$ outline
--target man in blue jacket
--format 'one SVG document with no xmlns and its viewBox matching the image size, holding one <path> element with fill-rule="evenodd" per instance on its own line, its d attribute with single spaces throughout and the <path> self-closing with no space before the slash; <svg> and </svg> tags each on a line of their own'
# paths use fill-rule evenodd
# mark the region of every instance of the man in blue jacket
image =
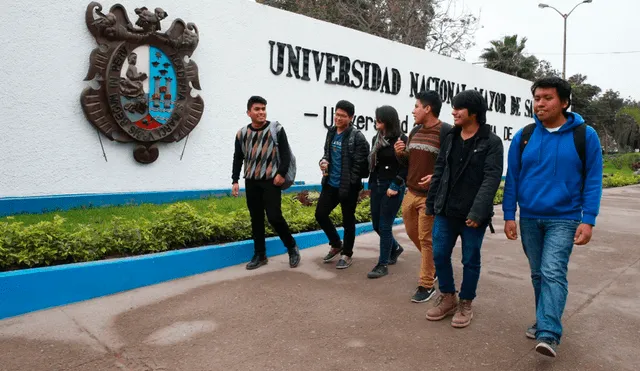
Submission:
<svg viewBox="0 0 640 371">
<path fill-rule="evenodd" d="M 516 133 L 509 149 L 508 164 L 503 203 L 506 237 L 511 240 L 517 240 L 517 229 L 515 220 L 517 204 L 520 208 L 520 226 L 524 250 L 529 262 L 536 303 L 536 323 L 525 332 L 528 338 L 537 339 L 536 351 L 544 355 L 554 357 L 562 335 L 561 320 L 568 292 L 567 273 L 568 261 L 574 245 L 585 245 L 590 241 L 599 211 L 602 189 L 602 155 L 600 142 L 595 130 L 585 124 L 583 119 L 578 113 L 566 112 L 570 105 L 571 87 L 567 81 L 556 77 L 548 77 L 536 81 L 531 88 L 534 99 L 535 122 Z"/>
</svg>

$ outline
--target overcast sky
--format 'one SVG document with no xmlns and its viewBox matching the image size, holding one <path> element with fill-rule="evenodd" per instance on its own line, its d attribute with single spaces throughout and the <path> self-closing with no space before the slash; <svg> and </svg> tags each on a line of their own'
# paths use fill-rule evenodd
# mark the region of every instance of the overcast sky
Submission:
<svg viewBox="0 0 640 371">
<path fill-rule="evenodd" d="M 632 97 L 640 101 L 640 0 L 592 0 L 594 2 L 580 5 L 568 18 L 567 47 L 567 77 L 577 73 L 589 76 L 587 82 L 600 86 L 604 90 L 609 89 L 618 90 L 624 98 Z M 550 61 L 555 69 L 562 72 L 563 18 L 551 8 L 541 9 L 537 7 L 540 2 L 553 6 L 563 13 L 568 13 L 580 0 L 458 0 L 476 14 L 480 13 L 482 28 L 476 34 L 476 46 L 467 52 L 466 61 L 477 62 L 482 49 L 488 46 L 490 41 L 508 35 L 517 34 L 528 38 L 526 50 L 539 58 Z M 627 52 L 636 50 L 636 53 L 620 54 L 585 54 L 593 53 Z"/>
</svg>

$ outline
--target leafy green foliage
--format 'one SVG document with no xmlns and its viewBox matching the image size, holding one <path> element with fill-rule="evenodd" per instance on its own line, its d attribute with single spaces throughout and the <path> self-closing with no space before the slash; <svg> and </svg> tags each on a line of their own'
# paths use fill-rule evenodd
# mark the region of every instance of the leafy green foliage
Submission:
<svg viewBox="0 0 640 371">
<path fill-rule="evenodd" d="M 250 217 L 244 198 L 213 198 L 208 200 L 180 202 L 169 205 L 143 205 L 138 207 L 130 206 L 66 211 L 50 215 L 35 215 L 7 217 L 0 220 L 0 270 L 7 270 L 46 266 L 145 254 L 205 245 L 251 239 Z M 282 204 L 283 215 L 288 222 L 292 233 L 296 233 L 321 229 L 315 219 L 315 208 L 319 194 L 313 192 L 305 196 L 305 204 L 300 201 L 301 195 L 283 195 Z M 356 218 L 358 223 L 370 221 L 369 197 L 363 197 L 357 207 Z M 339 226 L 343 222 L 339 205 L 331 214 L 332 221 Z M 276 236 L 265 215 L 266 236 Z M 81 218 L 82 212 L 89 215 Z M 72 220 L 66 219 L 69 214 Z"/>
<path fill-rule="evenodd" d="M 496 194 L 494 197 L 494 202 L 493 200 L 494 205 L 497 205 L 502 204 L 503 201 L 504 191 L 503 187 L 501 186 L 496 193 Z"/>
<path fill-rule="evenodd" d="M 483 54 L 480 55 L 480 60 L 485 61 L 485 67 L 491 69 L 508 74 L 530 80 L 535 80 L 540 61 L 534 56 L 526 56 L 524 50 L 526 46 L 527 37 L 524 37 L 519 40 L 517 35 L 506 36 L 500 40 L 495 40 L 491 41 L 491 47 L 484 49 Z M 551 67 L 545 65 L 543 68 L 551 69 Z"/>
<path fill-rule="evenodd" d="M 617 173 L 619 174 L 615 174 L 608 176 L 603 177 L 603 188 L 619 187 L 637 184 L 640 184 L 640 176 L 634 175 L 624 175 Z"/>
</svg>

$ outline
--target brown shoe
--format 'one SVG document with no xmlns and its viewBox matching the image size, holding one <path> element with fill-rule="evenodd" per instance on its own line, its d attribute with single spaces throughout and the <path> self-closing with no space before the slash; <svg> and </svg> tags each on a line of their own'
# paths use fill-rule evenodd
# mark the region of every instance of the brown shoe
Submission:
<svg viewBox="0 0 640 371">
<path fill-rule="evenodd" d="M 455 293 L 443 293 L 437 298 L 436 302 L 436 306 L 428 310 L 426 314 L 426 318 L 431 321 L 436 321 L 441 320 L 446 317 L 455 313 L 458 306 L 458 302 Z"/>
<path fill-rule="evenodd" d="M 456 328 L 463 328 L 469 325 L 473 317 L 473 313 L 471 305 L 473 301 L 469 300 L 460 300 L 457 312 L 455 314 L 452 320 L 451 325 Z"/>
</svg>

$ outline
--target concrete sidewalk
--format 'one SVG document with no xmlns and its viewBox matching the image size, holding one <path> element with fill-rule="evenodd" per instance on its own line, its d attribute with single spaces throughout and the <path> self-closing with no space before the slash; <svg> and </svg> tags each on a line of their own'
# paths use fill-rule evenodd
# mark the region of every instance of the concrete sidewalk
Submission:
<svg viewBox="0 0 640 371">
<path fill-rule="evenodd" d="M 525 329 L 534 322 L 534 305 L 528 265 L 520 243 L 506 240 L 503 234 L 500 207 L 496 207 L 495 234 L 487 234 L 483 248 L 482 269 L 472 324 L 464 329 L 451 328 L 450 319 L 435 323 L 425 320 L 425 312 L 434 303 L 414 304 L 409 300 L 416 286 L 420 257 L 400 226 L 394 231 L 405 252 L 387 276 L 377 280 L 367 280 L 366 274 L 376 263 L 379 239 L 374 233 L 357 238 L 353 266 L 342 272 L 320 261 L 328 246 L 302 250 L 302 264 L 296 269 L 289 269 L 285 256 L 271 258 L 267 266 L 251 272 L 239 266 L 111 296 L 0 321 L 0 370 L 181 370 L 414 370 L 636 370 L 640 362 L 640 227 L 640 186 L 605 190 L 600 217 L 591 243 L 585 247 L 575 247 L 569 266 L 570 289 L 564 320 L 564 336 L 556 360 L 540 356 L 533 350 L 535 342 L 524 337 Z M 461 279 L 460 249 L 454 249 L 454 266 L 458 287 Z"/>
</svg>

